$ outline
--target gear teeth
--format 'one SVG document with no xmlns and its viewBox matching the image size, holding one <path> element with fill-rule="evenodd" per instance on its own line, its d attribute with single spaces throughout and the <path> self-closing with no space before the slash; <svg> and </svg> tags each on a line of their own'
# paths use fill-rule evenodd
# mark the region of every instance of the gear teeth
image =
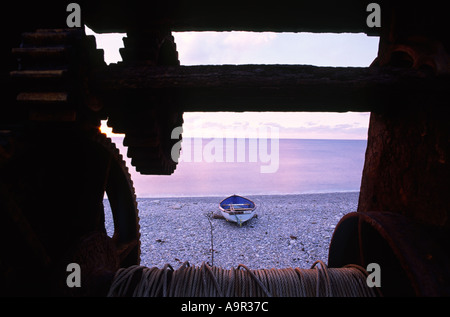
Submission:
<svg viewBox="0 0 450 317">
<path fill-rule="evenodd" d="M 41 80 L 52 79 L 50 80 L 63 79 L 67 74 L 67 69 L 52 69 L 50 70 L 26 70 L 14 71 L 10 72 L 10 76 L 15 79 L 36 80 Z"/>
<path fill-rule="evenodd" d="M 24 102 L 33 103 L 56 104 L 66 104 L 68 101 L 68 94 L 65 92 L 23 92 L 18 94 L 17 101 Z"/>
<path fill-rule="evenodd" d="M 146 175 L 171 175 L 178 164 L 172 160 L 171 153 L 172 146 L 180 140 L 171 140 L 172 129 L 182 124 L 182 113 L 171 109 L 163 109 L 168 105 L 156 105 L 160 109 L 153 110 L 137 107 L 124 114 L 119 110 L 122 106 L 119 100 L 118 107 L 113 109 L 108 119 L 108 124 L 115 133 L 125 133 L 124 146 L 128 147 L 127 157 L 131 158 L 131 163 L 139 173 Z M 168 29 L 150 31 L 142 30 L 128 33 L 127 37 L 123 38 L 124 48 L 119 49 L 124 63 L 130 65 L 138 64 L 157 65 L 179 65 L 178 55 L 174 38 Z"/>
<path fill-rule="evenodd" d="M 63 46 L 56 46 L 52 47 L 28 47 L 12 48 L 12 54 L 17 57 L 21 58 L 34 59 L 42 59 L 42 58 L 55 60 L 54 59 L 64 58 L 68 57 L 69 47 Z"/>
<path fill-rule="evenodd" d="M 97 115 L 90 111 L 90 106 L 94 109 L 98 105 L 92 105 L 93 99 L 85 85 L 84 78 L 89 70 L 93 67 L 104 65 L 103 56 L 103 50 L 96 50 L 95 37 L 85 35 L 83 29 L 75 28 L 71 29 L 39 29 L 34 32 L 27 32 L 22 34 L 22 46 L 12 49 L 12 55 L 17 58 L 19 65 L 18 70 L 10 72 L 10 76 L 18 86 L 19 90 L 16 99 L 19 105 L 28 116 L 25 120 L 52 123 L 63 122 L 74 122 L 84 117 L 85 122 L 94 126 L 99 124 Z"/>
<path fill-rule="evenodd" d="M 134 215 L 130 215 L 135 218 L 135 223 L 131 224 L 135 231 L 135 232 L 128 233 L 134 238 L 130 242 L 126 244 L 127 248 L 122 249 L 122 245 L 117 245 L 118 253 L 123 253 L 121 257 L 124 262 L 120 264 L 122 266 L 139 265 L 141 252 L 140 247 L 140 236 L 139 213 L 134 186 L 129 170 L 120 152 L 112 140 L 112 139 L 99 132 L 96 132 L 93 137 L 94 141 L 105 148 L 112 156 L 113 161 L 117 163 L 123 176 L 125 176 L 127 190 L 125 191 L 129 193 L 133 206 L 133 211 Z M 117 217 L 117 219 L 123 219 L 127 218 L 126 215 L 120 214 L 115 214 L 113 209 L 113 217 Z"/>
</svg>

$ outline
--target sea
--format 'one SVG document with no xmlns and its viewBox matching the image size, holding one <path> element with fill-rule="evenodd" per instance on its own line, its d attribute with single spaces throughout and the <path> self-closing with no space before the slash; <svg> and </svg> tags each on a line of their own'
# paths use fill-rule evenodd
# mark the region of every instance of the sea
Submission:
<svg viewBox="0 0 450 317">
<path fill-rule="evenodd" d="M 175 172 L 171 176 L 151 175 L 140 175 L 131 165 L 131 161 L 126 154 L 126 149 L 122 145 L 123 138 L 112 137 L 121 152 L 129 168 L 138 198 L 189 197 L 203 197 L 212 196 L 225 197 L 233 194 L 244 195 L 278 195 L 339 192 L 356 192 L 360 190 L 361 179 L 364 162 L 367 140 L 286 139 L 196 139 L 185 138 L 181 143 L 181 156 Z"/>
</svg>

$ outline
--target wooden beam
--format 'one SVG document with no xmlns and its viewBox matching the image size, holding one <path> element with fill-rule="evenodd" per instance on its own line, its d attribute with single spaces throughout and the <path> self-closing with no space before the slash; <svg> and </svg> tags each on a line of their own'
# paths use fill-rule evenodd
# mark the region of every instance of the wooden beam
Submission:
<svg viewBox="0 0 450 317">
<path fill-rule="evenodd" d="M 128 96 L 142 100 L 157 102 L 166 96 L 176 100 L 183 111 L 333 111 L 338 112 L 355 111 L 364 112 L 393 106 L 400 100 L 399 104 L 411 106 L 424 100 L 424 96 L 446 96 L 450 82 L 448 77 L 438 77 L 404 69 L 341 67 L 319 67 L 304 65 L 239 65 L 162 67 L 139 65 L 141 66 L 127 66 L 123 64 L 116 64 L 95 72 L 91 78 L 91 90 L 111 100 Z"/>
</svg>

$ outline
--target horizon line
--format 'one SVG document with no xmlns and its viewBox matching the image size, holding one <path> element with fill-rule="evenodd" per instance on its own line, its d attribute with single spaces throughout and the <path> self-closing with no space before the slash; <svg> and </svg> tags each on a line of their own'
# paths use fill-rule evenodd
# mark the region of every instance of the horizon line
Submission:
<svg viewBox="0 0 450 317">
<path fill-rule="evenodd" d="M 349 141 L 367 141 L 367 138 L 313 138 L 291 137 L 280 137 L 279 140 L 325 140 L 332 141 L 336 140 Z M 240 137 L 234 137 L 230 138 L 226 137 L 221 138 L 210 136 L 200 136 L 202 137 L 196 136 L 186 136 L 182 135 L 182 137 L 181 141 L 188 138 L 191 139 L 205 139 L 209 140 L 216 139 L 258 139 L 260 138 Z M 126 134 L 109 134 L 101 132 L 104 134 L 108 137 L 111 138 L 124 138 Z M 271 139 L 269 136 L 267 139 Z M 173 139 L 176 140 L 178 139 Z"/>
</svg>

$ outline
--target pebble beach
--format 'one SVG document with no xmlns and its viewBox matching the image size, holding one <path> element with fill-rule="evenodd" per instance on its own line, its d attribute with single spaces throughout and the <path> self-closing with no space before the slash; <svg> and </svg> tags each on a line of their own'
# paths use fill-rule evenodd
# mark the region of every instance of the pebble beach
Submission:
<svg viewBox="0 0 450 317">
<path fill-rule="evenodd" d="M 336 225 L 345 214 L 356 211 L 358 202 L 359 192 L 313 194 L 245 196 L 256 203 L 256 216 L 241 226 L 221 218 L 218 204 L 224 197 L 138 198 L 141 240 L 141 265 L 160 268 L 169 263 L 175 270 L 185 261 L 197 266 L 204 262 L 227 269 L 243 264 L 251 269 L 296 267 L 309 268 L 317 259 L 327 263 L 329 244 Z M 113 226 L 108 201 L 104 200 L 107 233 L 112 236 Z M 213 248 L 211 252 L 211 241 Z"/>
</svg>

